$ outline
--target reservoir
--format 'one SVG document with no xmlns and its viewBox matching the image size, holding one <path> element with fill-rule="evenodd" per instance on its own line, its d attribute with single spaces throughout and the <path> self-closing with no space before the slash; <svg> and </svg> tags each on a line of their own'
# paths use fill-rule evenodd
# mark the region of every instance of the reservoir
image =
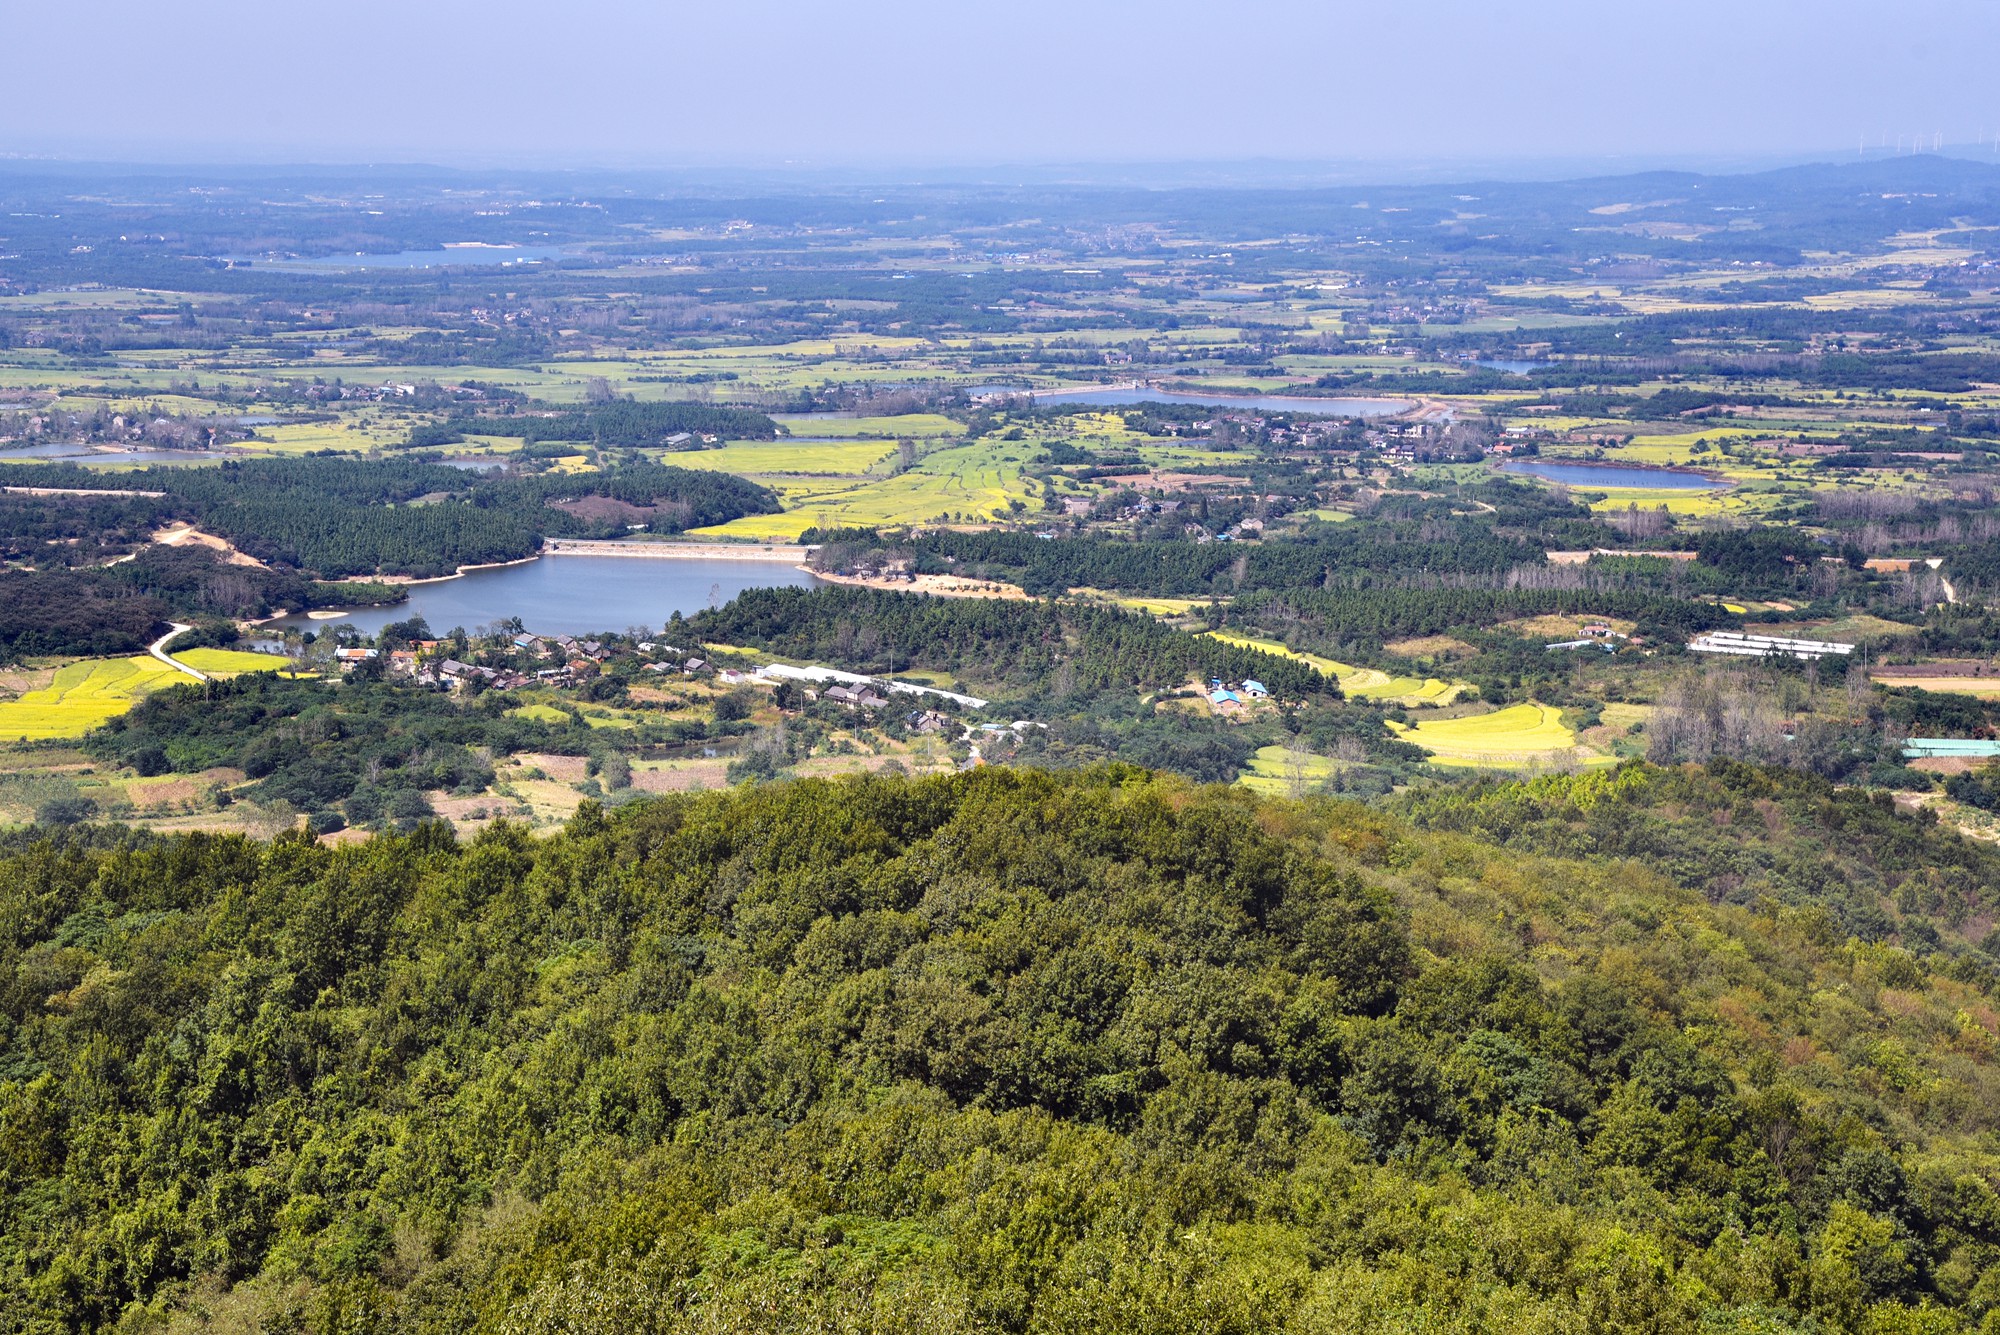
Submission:
<svg viewBox="0 0 2000 1335">
<path fill-rule="evenodd" d="M 1658 490 L 1722 490 L 1728 485 L 1699 473 L 1681 470 L 1637 468 L 1613 465 L 1532 461 L 1511 461 L 1500 466 L 1503 472 L 1530 475 L 1574 487 Z"/>
<path fill-rule="evenodd" d="M 294 615 L 269 624 L 273 627 L 326 631 L 346 625 L 373 636 L 383 625 L 421 615 L 437 635 L 459 626 L 472 630 L 517 616 L 530 632 L 580 635 L 596 632 L 622 632 L 630 626 L 662 627 L 676 610 L 684 615 L 729 601 L 748 588 L 786 586 L 813 587 L 822 582 L 788 560 L 690 559 L 566 555 L 540 558 L 527 563 L 470 571 L 460 577 L 411 585 L 409 602 L 390 607 L 357 609 L 338 619 L 316 620 Z"/>
<path fill-rule="evenodd" d="M 87 445 L 68 443 L 49 443 L 0 450 L 0 462 L 56 461 L 90 467 L 123 467 L 178 466 L 251 457 L 243 454 L 200 450 L 133 449 L 109 451 L 95 450 Z"/>
</svg>

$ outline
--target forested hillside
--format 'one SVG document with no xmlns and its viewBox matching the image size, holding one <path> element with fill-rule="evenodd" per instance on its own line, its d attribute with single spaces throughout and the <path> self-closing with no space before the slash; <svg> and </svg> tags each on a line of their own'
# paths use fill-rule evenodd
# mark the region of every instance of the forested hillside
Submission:
<svg viewBox="0 0 2000 1335">
<path fill-rule="evenodd" d="M 90 569 L 0 570 L 0 664 L 38 655 L 123 655 L 138 652 L 164 628 L 168 615 L 222 618 L 266 615 L 284 608 L 378 605 L 402 600 L 402 589 L 372 582 L 324 583 L 305 578 L 298 571 L 233 565 L 208 548 L 149 546 L 127 560 Z"/>
<path fill-rule="evenodd" d="M 69 521 L 56 527 L 38 510 L 0 503 L 0 546 L 48 545 L 52 532 L 90 540 L 81 553 L 138 537 L 144 525 L 175 518 L 197 523 L 256 558 L 333 578 L 380 573 L 438 576 L 468 565 L 520 559 L 533 554 L 546 534 L 598 537 L 624 536 L 633 525 L 668 534 L 778 508 L 770 490 L 732 475 L 641 462 L 606 471 L 487 479 L 432 462 L 306 457 L 229 462 L 215 468 L 160 467 L 113 475 L 69 465 L 0 465 L 0 483 L 72 488 L 86 494 L 63 499 Z M 86 493 L 105 488 L 136 489 L 160 494 L 99 502 Z M 597 515 L 573 506 L 587 497 L 618 503 L 612 511 Z"/>
<path fill-rule="evenodd" d="M 0 1324 L 9 1329 L 592 1332 L 699 1331 L 1905 1332 L 1973 1330 L 2000 1306 L 1995 961 L 1982 950 L 1842 927 L 1856 896 L 1930 893 L 1907 850 L 1937 844 L 1968 926 L 1995 911 L 1995 860 L 1918 820 L 1759 771 L 1623 772 L 1428 800 L 1416 825 L 1346 804 L 1277 805 L 1114 767 L 1066 777 L 996 768 L 948 778 L 792 783 L 584 812 L 546 842 L 504 825 L 460 846 L 442 825 L 353 846 L 87 831 L 8 835 L 0 882 Z M 1730 799 L 1687 860 L 1632 839 L 1593 853 L 1587 829 L 1671 828 L 1702 784 Z M 1730 858 L 1799 872 L 1704 889 Z M 1873 869 L 1859 888 L 1805 870 Z"/>
<path fill-rule="evenodd" d="M 922 598 L 875 589 L 835 588 L 752 588 L 721 608 L 708 609 L 672 626 L 704 640 L 755 647 L 803 659 L 824 659 L 852 669 L 893 674 L 897 667 L 942 670 L 1037 697 L 1118 690 L 1174 688 L 1213 676 L 1228 681 L 1257 678 L 1279 696 L 1338 695 L 1338 685 L 1302 662 L 1179 632 L 1149 616 L 1094 604 L 1041 601 L 1026 602 Z"/>
</svg>

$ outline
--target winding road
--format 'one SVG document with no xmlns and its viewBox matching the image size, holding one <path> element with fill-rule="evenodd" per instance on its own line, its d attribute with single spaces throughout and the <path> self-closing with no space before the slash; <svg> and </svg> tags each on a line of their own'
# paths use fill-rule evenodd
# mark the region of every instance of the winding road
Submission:
<svg viewBox="0 0 2000 1335">
<path fill-rule="evenodd" d="M 176 670 L 204 682 L 211 680 L 207 675 L 175 659 L 166 652 L 164 646 L 179 635 L 193 628 L 190 624 L 170 623 L 171 628 L 167 633 L 148 646 L 148 654 Z"/>
</svg>

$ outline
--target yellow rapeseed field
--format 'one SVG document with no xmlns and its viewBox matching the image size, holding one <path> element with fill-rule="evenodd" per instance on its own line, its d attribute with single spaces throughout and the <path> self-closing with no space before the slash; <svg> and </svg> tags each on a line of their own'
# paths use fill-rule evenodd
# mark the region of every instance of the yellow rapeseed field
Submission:
<svg viewBox="0 0 2000 1335">
<path fill-rule="evenodd" d="M 169 686 L 192 683 L 193 679 L 146 655 L 126 658 L 80 660 L 59 668 L 51 685 L 0 703 L 0 738 L 38 740 L 78 738 L 110 719 L 122 715 L 147 694 Z M 179 660 L 212 676 L 227 677 L 250 671 L 274 671 L 283 668 L 286 661 L 269 655 L 199 647 L 177 655 Z"/>
</svg>

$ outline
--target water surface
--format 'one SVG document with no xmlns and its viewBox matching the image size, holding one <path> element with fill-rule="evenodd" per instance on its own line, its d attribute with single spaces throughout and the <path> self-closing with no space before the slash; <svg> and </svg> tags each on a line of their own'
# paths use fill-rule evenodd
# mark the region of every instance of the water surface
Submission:
<svg viewBox="0 0 2000 1335">
<path fill-rule="evenodd" d="M 507 266 L 537 262 L 561 257 L 562 252 L 557 248 L 514 246 L 452 246 L 437 249 L 304 257 L 300 256 L 269 258 L 250 256 L 233 256 L 225 258 L 278 268 L 304 268 L 324 270 L 381 269 L 414 269 L 471 266 Z"/>
<path fill-rule="evenodd" d="M 685 615 L 729 601 L 747 589 L 783 586 L 812 587 L 822 582 L 787 561 L 580 556 L 551 556 L 523 564 L 473 571 L 454 579 L 411 585 L 409 602 L 386 608 L 358 609 L 341 618 L 317 621 L 297 615 L 270 624 L 324 631 L 347 625 L 372 636 L 384 625 L 420 614 L 439 635 L 458 626 L 471 630 L 518 616 L 529 632 L 579 635 L 602 631 L 621 632 L 632 626 L 662 627 L 676 610 Z"/>
<path fill-rule="evenodd" d="M 56 461 L 94 467 L 134 467 L 156 465 L 184 465 L 247 458 L 247 455 L 201 450 L 146 450 L 99 451 L 76 443 L 47 443 L 38 445 L 0 449 L 0 462 Z"/>
<path fill-rule="evenodd" d="M 1727 484 L 1699 473 L 1681 470 L 1640 468 L 1600 464 L 1560 463 L 1536 460 L 1514 460 L 1501 465 L 1501 471 L 1535 476 L 1570 486 L 1598 488 L 1662 490 L 1722 490 Z"/>
</svg>

